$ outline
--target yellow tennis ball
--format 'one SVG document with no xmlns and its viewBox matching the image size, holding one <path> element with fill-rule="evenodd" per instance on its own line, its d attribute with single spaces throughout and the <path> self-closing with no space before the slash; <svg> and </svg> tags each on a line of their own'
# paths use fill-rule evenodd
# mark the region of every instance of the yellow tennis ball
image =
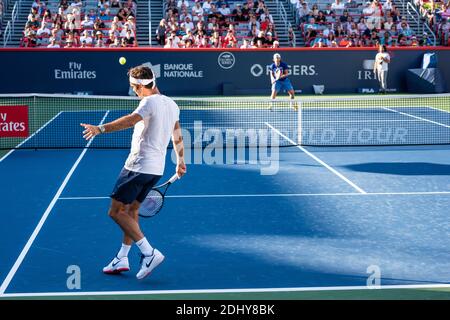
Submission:
<svg viewBox="0 0 450 320">
<path fill-rule="evenodd" d="M 119 62 L 122 66 L 123 65 L 126 63 L 126 58 L 124 57 L 120 57 Z"/>
</svg>

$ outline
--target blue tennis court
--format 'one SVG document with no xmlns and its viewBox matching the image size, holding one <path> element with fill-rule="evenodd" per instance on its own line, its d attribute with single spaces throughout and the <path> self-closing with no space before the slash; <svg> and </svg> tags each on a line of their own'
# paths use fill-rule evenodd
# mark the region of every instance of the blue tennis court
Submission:
<svg viewBox="0 0 450 320">
<path fill-rule="evenodd" d="M 378 270 L 381 286 L 450 286 L 450 227 L 448 216 L 450 201 L 450 113 L 424 106 L 406 110 L 389 106 L 387 110 L 327 110 L 321 121 L 320 142 L 339 145 L 353 137 L 355 146 L 362 138 L 368 145 L 379 128 L 392 128 L 406 142 L 416 141 L 421 133 L 435 131 L 436 146 L 365 146 L 331 147 L 295 146 L 283 147 L 251 158 L 252 149 L 215 149 L 192 149 L 187 151 L 188 174 L 171 187 L 163 209 L 156 217 L 141 221 L 143 230 L 153 245 L 164 253 L 166 260 L 151 276 L 142 281 L 135 279 L 139 266 L 138 250 L 133 247 L 130 256 L 130 272 L 117 276 L 103 275 L 102 269 L 120 248 L 121 230 L 108 216 L 109 194 L 128 154 L 127 150 L 100 149 L 112 140 L 129 141 L 131 130 L 97 137 L 84 149 L 42 150 L 16 150 L 4 156 L 0 162 L 2 210 L 7 218 L 0 226 L 0 294 L 119 292 L 193 292 L 221 290 L 290 290 L 352 288 L 366 287 L 373 270 Z M 291 145 L 298 136 L 298 114 L 293 111 L 265 110 L 236 116 L 236 111 L 220 110 L 208 113 L 201 111 L 191 111 L 190 117 L 204 119 L 204 124 L 220 115 L 221 122 L 206 126 L 224 129 L 231 125 L 245 129 L 251 121 L 253 129 L 266 130 L 282 144 Z M 111 121 L 125 112 L 115 111 L 59 112 L 22 145 L 32 147 L 40 141 L 56 140 L 55 144 L 86 145 L 79 122 L 96 123 Z M 303 112 L 302 141 L 319 132 L 312 126 L 319 115 L 311 109 Z M 69 289 L 68 283 L 70 265 L 81 270 L 80 289 Z M 168 151 L 164 181 L 172 175 L 175 166 Z M 184 123 L 195 139 L 195 123 Z M 330 128 L 324 123 L 333 124 L 333 139 L 329 138 Z M 216 140 L 202 135 L 203 142 Z M 365 133 L 354 129 L 362 124 Z"/>
</svg>

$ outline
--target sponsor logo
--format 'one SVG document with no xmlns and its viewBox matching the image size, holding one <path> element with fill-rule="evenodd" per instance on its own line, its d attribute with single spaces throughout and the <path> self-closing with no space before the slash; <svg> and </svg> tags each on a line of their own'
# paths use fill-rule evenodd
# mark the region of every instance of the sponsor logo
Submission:
<svg viewBox="0 0 450 320">
<path fill-rule="evenodd" d="M 218 63 L 221 68 L 226 69 L 230 69 L 234 66 L 235 62 L 235 56 L 230 52 L 222 52 L 218 57 Z"/>
<path fill-rule="evenodd" d="M 197 70 L 193 63 L 189 63 L 185 64 L 184 63 L 168 64 L 162 64 L 152 65 L 151 62 L 147 62 L 142 65 L 150 67 L 153 71 L 157 79 L 160 78 L 204 78 L 203 70 Z"/>
<path fill-rule="evenodd" d="M 363 68 L 361 71 L 361 69 L 357 71 L 357 76 L 358 80 L 374 80 L 376 79 L 376 75 L 373 71 L 374 64 L 375 60 L 363 60 L 362 67 Z"/>
<path fill-rule="evenodd" d="M 96 79 L 96 71 L 94 70 L 84 70 L 81 63 L 71 62 L 69 62 L 68 67 L 68 69 L 54 69 L 54 75 L 55 79 L 60 80 L 89 80 Z"/>
<path fill-rule="evenodd" d="M 28 107 L 29 106 L 0 106 L 0 137 L 27 137 L 29 134 Z"/>
<path fill-rule="evenodd" d="M 316 69 L 316 65 L 288 65 L 289 69 L 289 75 L 296 76 L 314 76 L 318 75 L 318 74 L 315 69 Z M 259 77 L 264 74 L 264 70 L 265 68 L 265 73 L 268 77 L 269 76 L 271 71 L 270 69 L 270 65 L 266 65 L 265 67 L 259 64 L 255 64 L 251 66 L 250 70 L 251 74 L 255 77 Z"/>
</svg>

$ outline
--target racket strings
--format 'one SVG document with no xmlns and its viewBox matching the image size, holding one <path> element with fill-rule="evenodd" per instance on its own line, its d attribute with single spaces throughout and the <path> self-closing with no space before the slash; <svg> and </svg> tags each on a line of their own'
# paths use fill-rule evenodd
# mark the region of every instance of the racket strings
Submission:
<svg viewBox="0 0 450 320">
<path fill-rule="evenodd" d="M 163 204 L 163 195 L 157 190 L 154 189 L 150 191 L 145 200 L 141 205 L 140 211 L 140 215 L 145 216 L 152 216 L 159 212 Z"/>
</svg>

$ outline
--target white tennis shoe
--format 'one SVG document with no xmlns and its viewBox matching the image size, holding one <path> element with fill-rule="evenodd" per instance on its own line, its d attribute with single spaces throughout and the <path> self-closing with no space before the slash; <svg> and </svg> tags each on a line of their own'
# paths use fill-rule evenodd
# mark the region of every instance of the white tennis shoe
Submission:
<svg viewBox="0 0 450 320">
<path fill-rule="evenodd" d="M 125 257 L 119 258 L 116 256 L 107 266 L 103 268 L 103 272 L 107 274 L 117 274 L 126 271 L 130 271 L 128 257 Z"/>
<path fill-rule="evenodd" d="M 162 263 L 165 257 L 164 256 L 159 250 L 155 249 L 154 248 L 152 255 L 148 256 L 141 255 L 141 268 L 139 272 L 137 273 L 136 278 L 140 280 L 148 276 L 152 271 L 154 269 L 160 264 Z"/>
</svg>

